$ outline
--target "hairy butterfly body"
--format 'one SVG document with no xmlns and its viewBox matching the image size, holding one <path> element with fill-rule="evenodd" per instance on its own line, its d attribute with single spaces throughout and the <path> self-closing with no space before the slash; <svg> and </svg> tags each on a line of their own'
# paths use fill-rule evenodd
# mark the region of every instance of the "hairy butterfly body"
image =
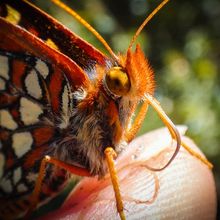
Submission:
<svg viewBox="0 0 220 220">
<path fill-rule="evenodd" d="M 42 173 L 39 169 L 46 155 L 68 165 L 84 170 L 87 175 L 103 177 L 107 171 L 106 150 L 110 146 L 117 154 L 123 150 L 123 142 L 131 141 L 139 128 L 147 110 L 147 105 L 151 104 L 156 110 L 168 128 L 172 137 L 177 142 L 175 150 L 166 164 L 155 170 L 160 170 L 166 167 L 176 155 L 180 146 L 180 138 L 178 132 L 152 97 L 154 90 L 154 82 L 153 73 L 139 45 L 133 53 L 131 49 L 132 42 L 126 54 L 117 56 L 110 50 L 112 57 L 107 57 L 46 14 L 25 1 L 11 0 L 3 0 L 0 4 L 0 139 L 0 200 L 5 202 L 0 208 L 0 218 L 13 218 L 21 216 L 27 211 L 30 205 L 30 200 L 38 174 L 45 173 L 39 195 L 39 204 L 46 201 L 62 190 L 71 174 L 65 169 L 66 165 L 58 167 L 48 163 Z M 131 117 L 140 101 L 145 101 L 136 121 L 132 124 Z M 168 1 L 164 0 L 155 12 L 156 12 Z M 154 11 L 144 25 L 155 15 Z M 122 206 L 117 210 L 123 212 Z"/>
</svg>

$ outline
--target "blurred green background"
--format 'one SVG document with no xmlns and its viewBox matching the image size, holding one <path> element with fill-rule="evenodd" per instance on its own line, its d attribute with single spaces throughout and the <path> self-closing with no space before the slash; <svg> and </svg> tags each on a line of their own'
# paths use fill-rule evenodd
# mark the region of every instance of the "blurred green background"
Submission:
<svg viewBox="0 0 220 220">
<path fill-rule="evenodd" d="M 189 128 L 187 133 L 199 146 L 214 165 L 214 173 L 217 186 L 218 198 L 220 198 L 220 90 L 220 72 L 219 68 L 220 62 L 220 0 L 171 0 L 153 19 L 147 26 L 141 34 L 138 39 L 155 72 L 157 87 L 155 96 L 161 102 L 162 106 L 166 112 L 171 118 L 175 124 L 186 124 Z M 155 0 L 112 0 L 71 0 L 65 1 L 70 7 L 74 9 L 94 27 L 106 40 L 115 52 L 120 52 L 125 53 L 128 47 L 130 40 L 141 23 L 146 17 L 161 1 Z M 58 8 L 49 1 L 33 0 L 34 3 L 60 21 L 80 36 L 101 50 L 106 53 L 103 47 L 94 36 L 61 9 Z M 140 133 L 146 132 L 162 125 L 155 113 L 151 110 L 148 115 Z"/>
</svg>

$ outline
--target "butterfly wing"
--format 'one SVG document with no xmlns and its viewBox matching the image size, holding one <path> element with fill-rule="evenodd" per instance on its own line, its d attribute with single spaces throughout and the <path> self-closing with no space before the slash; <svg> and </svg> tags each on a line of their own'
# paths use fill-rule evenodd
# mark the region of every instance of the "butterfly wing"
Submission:
<svg viewBox="0 0 220 220">
<path fill-rule="evenodd" d="M 81 67 L 85 70 L 90 70 L 97 64 L 103 65 L 106 61 L 106 57 L 99 51 L 87 42 L 82 39 L 78 36 L 73 33 L 64 26 L 50 16 L 45 13 L 29 3 L 25 1 L 9 0 L 3 0 L 2 2 L 3 4 L 1 12 L 1 16 L 6 17 L 4 18 L 13 22 L 13 23 L 22 27 L 42 40 L 51 47 L 59 51 L 67 56 L 73 60 Z"/>
<path fill-rule="evenodd" d="M 67 77 L 64 69 L 54 61 L 57 56 L 62 62 L 62 56 L 54 53 L 50 56 L 51 52 L 49 47 L 44 48 L 43 44 L 28 33 L 2 20 L 0 22 L 1 29 L 0 32 L 0 113 L 0 136 L 1 146 L 0 150 L 1 166 L 0 197 L 6 199 L 10 205 L 3 203 L 6 206 L 1 206 L 1 211 L 8 211 L 16 209 L 21 209 L 24 205 L 18 205 L 18 203 L 11 205 L 11 201 L 22 198 L 32 192 L 36 176 L 39 170 L 39 163 L 43 156 L 49 152 L 52 145 L 56 140 L 59 131 L 58 126 L 67 121 L 69 110 L 73 104 L 70 94 L 82 83 L 87 81 L 87 77 L 83 71 L 74 64 L 70 63 L 73 69 L 79 70 L 70 74 L 70 81 Z M 31 40 L 35 40 L 36 45 L 42 49 L 39 49 L 34 45 L 22 44 L 26 41 L 31 42 Z M 39 54 L 43 52 L 46 59 L 47 55 L 47 61 L 40 59 Z M 76 74 L 78 80 L 75 84 L 70 83 Z M 22 200 L 22 204 L 27 202 L 27 200 Z"/>
<path fill-rule="evenodd" d="M 27 203 L 26 196 L 31 193 L 39 167 L 39 163 L 43 156 L 49 152 L 59 133 L 59 127 L 63 126 L 62 123 L 68 123 L 69 112 L 74 105 L 74 101 L 70 95 L 78 88 L 89 83 L 88 74 L 95 64 L 104 64 L 106 58 L 94 48 L 79 38 L 53 19 L 27 3 L 22 1 L 7 1 L 2 1 L 0 7 L 0 13 L 3 18 L 0 18 L 0 132 L 0 200 L 4 201 L 4 205 L 0 208 L 1 215 L 5 215 L 4 213 L 20 211 L 26 208 Z M 60 186 L 65 180 L 65 176 L 61 172 L 59 182 Z M 37 18 L 37 24 L 34 19 L 30 20 L 29 16 L 31 13 L 30 17 Z M 16 17 L 16 12 L 20 15 L 18 20 Z M 55 46 L 51 48 L 51 41 Z M 15 203 L 11 203 L 12 200 L 17 202 Z M 15 16 L 12 20 L 11 17 Z"/>
</svg>

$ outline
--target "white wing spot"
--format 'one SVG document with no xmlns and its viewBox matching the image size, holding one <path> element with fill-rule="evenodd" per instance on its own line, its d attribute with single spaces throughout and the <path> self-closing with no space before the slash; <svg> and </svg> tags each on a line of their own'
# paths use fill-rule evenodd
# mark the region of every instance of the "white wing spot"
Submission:
<svg viewBox="0 0 220 220">
<path fill-rule="evenodd" d="M 20 108 L 21 118 L 25 125 L 30 125 L 35 123 L 39 121 L 39 115 L 43 112 L 40 106 L 23 97 L 20 100 Z"/>
<path fill-rule="evenodd" d="M 18 126 L 16 122 L 15 122 L 13 118 L 9 112 L 10 111 L 4 110 L 0 110 L 0 125 L 5 128 L 12 130 L 15 130 Z"/>
<path fill-rule="evenodd" d="M 42 91 L 40 86 L 39 81 L 37 74 L 35 70 L 32 70 L 27 76 L 25 79 L 25 85 L 27 89 L 28 94 L 37 99 L 40 99 L 42 96 Z"/>
<path fill-rule="evenodd" d="M 65 86 L 64 89 L 62 96 L 62 107 L 64 115 L 67 115 L 68 114 L 69 100 L 69 94 L 67 86 Z"/>
<path fill-rule="evenodd" d="M 62 122 L 59 127 L 62 128 L 66 128 L 68 126 L 69 122 L 69 93 L 67 85 L 66 87 L 65 85 L 64 90 L 62 94 Z"/>
<path fill-rule="evenodd" d="M 36 63 L 35 69 L 44 77 L 44 79 L 48 76 L 49 72 L 49 71 L 48 67 L 46 63 L 39 59 L 38 59 Z"/>
<path fill-rule="evenodd" d="M 10 180 L 8 179 L 2 178 L 0 184 L 0 185 L 4 192 L 5 191 L 7 193 L 8 193 L 12 192 L 13 188 L 12 190 L 12 185 Z"/>
<path fill-rule="evenodd" d="M 17 191 L 20 192 L 24 192 L 28 190 L 26 186 L 22 183 L 17 186 Z"/>
<path fill-rule="evenodd" d="M 0 76 L 1 76 L 6 79 L 9 79 L 9 67 L 8 58 L 5 56 L 0 55 L 0 68 L 1 66 L 0 71 Z"/>
<path fill-rule="evenodd" d="M 34 182 L 35 183 L 38 176 L 38 173 L 31 173 L 33 172 L 29 173 L 26 177 L 26 178 L 29 183 L 33 183 Z"/>
<path fill-rule="evenodd" d="M 5 158 L 3 154 L 1 152 L 0 155 L 0 179 L 2 177 L 3 173 L 3 171 L 5 163 Z"/>
<path fill-rule="evenodd" d="M 22 173 L 21 168 L 19 167 L 14 171 L 13 176 L 13 180 L 14 184 L 17 184 L 20 179 L 21 179 Z"/>
<path fill-rule="evenodd" d="M 1 77 L 0 79 L 0 90 L 5 90 L 6 87 L 5 82 Z"/>
<path fill-rule="evenodd" d="M 22 133 L 17 133 L 13 134 L 12 139 L 12 146 L 14 150 L 16 155 L 18 158 L 21 157 L 31 149 L 31 144 L 32 146 L 33 140 L 32 135 L 28 132 L 20 132 Z"/>
</svg>

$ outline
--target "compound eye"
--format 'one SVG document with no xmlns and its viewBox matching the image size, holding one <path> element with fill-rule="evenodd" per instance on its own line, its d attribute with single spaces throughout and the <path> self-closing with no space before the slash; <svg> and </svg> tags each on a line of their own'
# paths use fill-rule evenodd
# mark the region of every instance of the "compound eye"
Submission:
<svg viewBox="0 0 220 220">
<path fill-rule="evenodd" d="M 107 86 L 111 93 L 115 94 L 113 95 L 121 96 L 125 95 L 129 92 L 131 85 L 130 86 L 130 81 L 126 72 L 120 67 L 112 67 L 108 72 L 105 77 L 105 81 Z"/>
</svg>

